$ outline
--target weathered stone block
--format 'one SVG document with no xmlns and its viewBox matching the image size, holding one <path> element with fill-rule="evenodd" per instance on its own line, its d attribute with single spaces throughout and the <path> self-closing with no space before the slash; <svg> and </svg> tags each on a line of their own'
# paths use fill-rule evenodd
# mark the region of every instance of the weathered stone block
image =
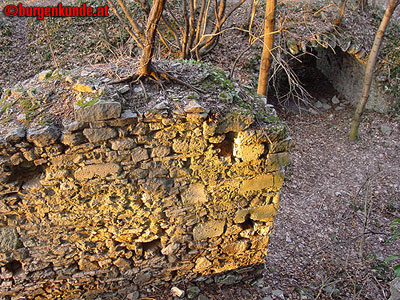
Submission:
<svg viewBox="0 0 400 300">
<path fill-rule="evenodd" d="M 194 240 L 201 240 L 209 238 L 217 237 L 223 234 L 226 221 L 224 220 L 213 220 L 195 226 L 193 230 L 193 236 Z"/>
<path fill-rule="evenodd" d="M 135 140 L 131 138 L 120 138 L 122 139 L 112 140 L 111 143 L 111 148 L 114 150 L 128 150 L 134 148 L 136 145 Z"/>
<path fill-rule="evenodd" d="M 46 170 L 46 175 L 45 180 L 58 180 L 63 179 L 69 175 L 71 171 L 63 169 L 61 170 L 56 170 L 54 171 Z"/>
<path fill-rule="evenodd" d="M 141 284 L 145 284 L 150 281 L 153 276 L 152 277 L 152 273 L 149 272 L 145 272 L 147 273 L 138 274 L 136 278 L 136 282 L 134 283 Z"/>
<path fill-rule="evenodd" d="M 135 135 L 144 135 L 148 133 L 149 131 L 149 125 L 147 123 L 139 122 L 131 131 L 131 133 Z"/>
<path fill-rule="evenodd" d="M 87 141 L 84 135 L 80 132 L 76 132 L 76 133 L 67 134 L 63 134 L 61 138 L 61 142 L 66 145 L 69 146 L 76 146 L 84 143 Z"/>
<path fill-rule="evenodd" d="M 203 138 L 197 137 L 199 138 L 195 137 L 197 138 L 193 138 L 190 140 L 189 147 L 188 151 L 192 153 L 198 152 L 199 153 L 203 153 L 207 147 L 207 143 Z"/>
<path fill-rule="evenodd" d="M 27 136 L 27 140 L 30 142 L 34 143 L 36 146 L 40 147 L 44 147 L 55 143 L 59 137 L 60 133 L 59 129 L 53 126 L 47 126 L 42 128 L 36 129 L 32 129 L 28 130 Z"/>
<path fill-rule="evenodd" d="M 128 109 L 129 110 L 125 110 L 118 119 L 111 120 L 107 122 L 109 125 L 110 126 L 124 126 L 132 124 L 136 124 L 138 117 L 137 113 L 133 112 L 132 111 Z"/>
<path fill-rule="evenodd" d="M 274 177 L 273 173 L 269 173 L 265 174 L 259 175 L 252 179 L 246 180 L 243 181 L 240 187 L 240 191 L 242 192 L 255 191 L 265 189 L 272 189 L 274 186 Z"/>
<path fill-rule="evenodd" d="M 161 253 L 164 255 L 172 255 L 176 253 L 180 248 L 180 244 L 176 243 L 172 243 L 170 244 L 161 250 Z"/>
<path fill-rule="evenodd" d="M 147 149 L 140 147 L 136 147 L 138 148 L 135 148 L 131 151 L 132 161 L 135 163 L 143 161 L 149 159 L 149 155 Z"/>
<path fill-rule="evenodd" d="M 215 123 L 211 123 L 203 122 L 203 134 L 205 137 L 205 138 L 213 136 L 217 128 L 217 124 Z"/>
<path fill-rule="evenodd" d="M 75 121 L 65 125 L 64 127 L 67 132 L 74 132 L 80 130 L 81 130 L 87 127 L 87 123 L 84 123 Z"/>
<path fill-rule="evenodd" d="M 251 219 L 255 221 L 272 221 L 272 219 L 277 213 L 277 211 L 273 204 L 262 206 L 251 208 L 243 209 L 238 211 L 235 216 L 234 221 L 236 223 L 244 223 L 249 216 Z"/>
<path fill-rule="evenodd" d="M 24 160 L 24 157 L 22 153 L 17 153 L 15 154 L 10 157 L 10 161 L 13 165 L 17 165 L 21 164 Z"/>
<path fill-rule="evenodd" d="M 274 175 L 274 184 L 273 191 L 278 191 L 282 188 L 284 180 L 284 173 L 281 171 L 280 171 L 273 173 Z"/>
<path fill-rule="evenodd" d="M 184 109 L 185 113 L 204 113 L 206 111 L 204 107 L 202 107 L 196 100 L 192 100 L 188 102 L 189 103 L 185 105 Z"/>
<path fill-rule="evenodd" d="M 153 148 L 151 153 L 151 157 L 167 157 L 171 152 L 171 148 L 168 146 L 161 146 Z"/>
<path fill-rule="evenodd" d="M 113 262 L 115 266 L 117 266 L 120 270 L 125 271 L 123 270 L 127 270 L 131 268 L 131 264 L 129 260 L 123 258 L 119 258 L 117 259 Z"/>
<path fill-rule="evenodd" d="M 269 153 L 273 153 L 286 152 L 290 151 L 294 146 L 294 143 L 291 137 L 287 137 L 287 138 L 283 140 L 279 140 L 269 145 Z"/>
<path fill-rule="evenodd" d="M 215 133 L 219 134 L 231 132 L 239 132 L 244 130 L 248 128 L 254 121 L 254 117 L 253 115 L 246 112 L 236 111 L 233 112 L 226 116 L 226 118 L 219 123 Z"/>
<path fill-rule="evenodd" d="M 282 153 L 278 153 L 268 154 L 266 164 L 268 171 L 278 171 L 283 168 L 290 164 L 290 157 L 289 153 L 285 152 L 280 152 Z"/>
<path fill-rule="evenodd" d="M 196 184 L 191 184 L 188 189 L 181 194 L 182 201 L 184 205 L 192 205 L 201 204 L 207 202 L 207 197 L 204 184 L 199 183 L 194 183 Z"/>
<path fill-rule="evenodd" d="M 279 172 L 275 172 L 264 174 L 259 175 L 251 179 L 245 180 L 241 183 L 240 188 L 240 192 L 244 193 L 244 192 L 264 190 L 264 189 L 270 191 L 276 191 L 280 190 L 283 184 L 283 180 L 284 176 L 283 173 L 278 171 Z"/>
<path fill-rule="evenodd" d="M 75 172 L 75 178 L 78 180 L 84 180 L 91 179 L 97 176 L 98 177 L 102 178 L 106 176 L 113 175 L 115 176 L 119 174 L 120 170 L 120 166 L 118 164 L 114 163 L 108 163 L 104 164 L 98 164 L 90 165 L 82 167 Z"/>
<path fill-rule="evenodd" d="M 34 152 L 33 150 L 27 150 L 29 151 L 24 151 L 23 154 L 26 160 L 28 161 L 32 161 L 38 158 Z"/>
<path fill-rule="evenodd" d="M 235 242 L 231 243 L 230 243 L 222 247 L 222 251 L 227 254 L 233 256 L 234 256 L 243 252 L 247 249 L 248 245 L 248 241 L 244 240 L 243 240 Z"/>
<path fill-rule="evenodd" d="M 207 269 L 212 266 L 212 263 L 205 257 L 201 257 L 197 259 L 195 265 L 195 270 L 198 271 L 202 271 Z"/>
<path fill-rule="evenodd" d="M 88 140 L 92 143 L 96 143 L 107 140 L 111 139 L 117 136 L 117 132 L 112 128 L 99 128 L 95 129 L 87 128 L 85 129 L 84 129 L 83 133 Z"/>
<path fill-rule="evenodd" d="M 96 264 L 90 261 L 86 258 L 81 258 L 78 262 L 79 267 L 81 271 L 94 271 L 100 268 L 99 267 L 97 264 Z"/>
<path fill-rule="evenodd" d="M 189 151 L 189 140 L 187 140 L 183 138 L 178 138 L 180 139 L 175 139 L 173 142 L 172 149 L 177 153 L 188 153 Z"/>
<path fill-rule="evenodd" d="M 0 253 L 14 250 L 21 246 L 21 243 L 19 239 L 19 236 L 15 228 L 9 227 L 0 227 Z"/>
<path fill-rule="evenodd" d="M 262 144 L 253 144 L 248 145 L 238 144 L 234 143 L 233 150 L 233 155 L 238 158 L 242 159 L 244 161 L 250 161 L 258 159 L 264 152 L 265 148 L 266 147 Z"/>
<path fill-rule="evenodd" d="M 24 127 L 20 127 L 10 130 L 9 133 L 6 135 L 5 140 L 6 142 L 11 143 L 17 143 L 21 141 L 25 136 L 26 135 L 26 131 Z"/>
<path fill-rule="evenodd" d="M 83 122 L 89 122 L 105 120 L 116 118 L 119 118 L 121 114 L 121 104 L 118 102 L 111 102 L 99 101 L 91 106 L 83 107 L 76 107 L 75 112 L 75 117 L 76 121 Z"/>
</svg>

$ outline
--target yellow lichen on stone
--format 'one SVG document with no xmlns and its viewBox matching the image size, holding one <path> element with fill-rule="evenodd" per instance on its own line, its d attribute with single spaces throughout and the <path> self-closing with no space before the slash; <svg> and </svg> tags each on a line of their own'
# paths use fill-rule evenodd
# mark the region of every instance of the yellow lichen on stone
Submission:
<svg viewBox="0 0 400 300">
<path fill-rule="evenodd" d="M 73 89 L 78 92 L 89 93 L 94 93 L 94 91 L 92 87 L 88 85 L 78 83 L 74 85 Z"/>
</svg>

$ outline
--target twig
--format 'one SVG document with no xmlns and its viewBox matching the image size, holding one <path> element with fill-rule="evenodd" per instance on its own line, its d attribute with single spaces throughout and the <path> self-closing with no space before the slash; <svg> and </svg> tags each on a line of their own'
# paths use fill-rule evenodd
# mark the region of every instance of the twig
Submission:
<svg viewBox="0 0 400 300">
<path fill-rule="evenodd" d="M 324 287 L 325 287 L 325 279 L 322 279 L 322 282 L 317 295 L 314 300 L 317 300 L 320 296 Z"/>
<path fill-rule="evenodd" d="M 46 38 L 49 46 L 53 61 L 57 69 L 59 68 L 59 66 L 57 62 L 53 48 L 52 43 L 50 39 L 50 35 L 47 24 L 47 19 L 44 19 L 44 23 L 46 31 Z"/>
<path fill-rule="evenodd" d="M 147 95 L 145 87 L 142 81 L 139 81 L 141 85 L 145 98 L 146 102 L 148 99 L 148 95 Z"/>
<path fill-rule="evenodd" d="M 383 299 L 387 299 L 386 293 L 385 293 L 384 289 L 375 276 L 371 274 L 372 277 L 376 282 L 380 288 L 383 295 Z"/>
<path fill-rule="evenodd" d="M 235 60 L 232 66 L 230 71 L 229 76 L 231 79 L 233 76 L 233 75 L 236 65 L 238 62 L 246 52 L 250 50 L 253 46 L 253 44 L 250 44 L 246 49 L 239 54 L 239 55 Z"/>
</svg>

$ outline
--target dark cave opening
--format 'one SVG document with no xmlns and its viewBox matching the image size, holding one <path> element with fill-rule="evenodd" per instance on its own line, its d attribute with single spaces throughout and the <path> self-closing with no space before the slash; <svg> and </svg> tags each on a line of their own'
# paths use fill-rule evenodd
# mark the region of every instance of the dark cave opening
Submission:
<svg viewBox="0 0 400 300">
<path fill-rule="evenodd" d="M 299 89 L 291 81 L 285 70 L 280 69 L 269 83 L 268 98 L 278 109 L 293 111 L 306 110 L 308 106 L 312 106 L 318 101 L 325 103 L 329 103 L 332 97 L 339 94 L 338 93 L 326 76 L 318 68 L 317 60 L 328 58 L 319 57 L 317 51 L 307 53 L 304 53 L 293 58 L 289 62 L 290 69 L 292 70 L 301 85 L 308 94 L 301 96 L 293 92 L 293 87 L 299 93 Z"/>
</svg>

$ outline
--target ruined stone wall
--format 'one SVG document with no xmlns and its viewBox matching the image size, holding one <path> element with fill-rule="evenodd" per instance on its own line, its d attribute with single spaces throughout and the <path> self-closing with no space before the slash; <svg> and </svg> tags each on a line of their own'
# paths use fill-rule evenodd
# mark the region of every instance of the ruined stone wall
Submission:
<svg viewBox="0 0 400 300">
<path fill-rule="evenodd" d="M 234 111 L 217 119 L 212 119 L 207 110 L 193 100 L 183 111 L 156 110 L 140 115 L 128 110 L 121 113 L 121 104 L 117 102 L 99 102 L 92 106 L 75 110 L 76 121 L 61 128 L 51 125 L 37 129 L 12 128 L 0 139 L 0 263 L 1 267 L 0 296 L 14 295 L 13 299 L 42 299 L 48 297 L 55 299 L 94 299 L 98 293 L 118 290 L 121 294 L 138 285 L 192 278 L 264 262 L 273 219 L 278 210 L 279 192 L 283 182 L 283 167 L 289 163 L 288 151 L 292 144 L 281 124 L 255 124 L 253 116 Z"/>
<path fill-rule="evenodd" d="M 337 48 L 335 52 L 328 48 L 317 47 L 317 67 L 328 79 L 335 89 L 351 103 L 356 106 L 361 96 L 366 65 L 358 60 L 357 60 L 355 56 L 344 52 Z M 385 93 L 385 88 L 379 83 L 380 75 L 374 77 L 372 83 L 368 103 L 367 101 L 366 108 L 368 109 L 383 113 L 388 112 L 391 108 L 391 103 L 393 100 L 390 95 Z"/>
</svg>

